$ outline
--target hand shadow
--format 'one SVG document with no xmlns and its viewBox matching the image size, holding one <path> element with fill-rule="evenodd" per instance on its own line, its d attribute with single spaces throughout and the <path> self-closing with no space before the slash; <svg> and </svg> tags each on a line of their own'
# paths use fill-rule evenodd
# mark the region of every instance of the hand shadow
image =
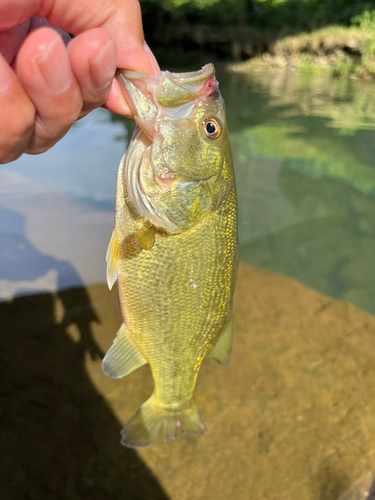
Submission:
<svg viewBox="0 0 375 500">
<path fill-rule="evenodd" d="M 22 215 L 0 207 L 0 281 L 3 285 L 0 289 L 4 288 L 5 297 L 10 296 L 14 297 L 30 293 L 42 292 L 52 288 L 56 288 L 64 309 L 61 327 L 65 329 L 75 323 L 80 336 L 80 346 L 89 352 L 92 359 L 103 358 L 104 354 L 97 345 L 92 334 L 91 327 L 91 322 L 100 322 L 93 309 L 79 274 L 69 262 L 56 259 L 39 251 L 27 240 L 25 230 L 25 219 Z M 62 291 L 68 288 L 70 289 L 69 293 Z"/>
</svg>

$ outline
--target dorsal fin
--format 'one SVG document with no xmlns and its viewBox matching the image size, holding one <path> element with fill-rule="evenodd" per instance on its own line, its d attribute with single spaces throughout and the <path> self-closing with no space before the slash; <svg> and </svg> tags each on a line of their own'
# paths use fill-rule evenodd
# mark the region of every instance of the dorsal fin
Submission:
<svg viewBox="0 0 375 500">
<path fill-rule="evenodd" d="M 111 238 L 108 247 L 106 256 L 107 266 L 107 283 L 110 290 L 111 290 L 118 277 L 118 267 L 119 247 L 115 232 L 115 230 L 113 230 Z"/>
</svg>

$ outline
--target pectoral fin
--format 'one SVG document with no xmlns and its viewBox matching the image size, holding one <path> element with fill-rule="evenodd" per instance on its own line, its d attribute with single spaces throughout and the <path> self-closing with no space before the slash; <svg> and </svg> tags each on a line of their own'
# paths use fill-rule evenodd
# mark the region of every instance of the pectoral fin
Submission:
<svg viewBox="0 0 375 500">
<path fill-rule="evenodd" d="M 105 374 L 114 378 L 120 378 L 125 376 L 147 363 L 147 362 L 140 353 L 137 348 L 130 339 L 127 333 L 126 326 L 122 324 L 112 345 L 103 359 L 102 368 Z"/>
<path fill-rule="evenodd" d="M 118 267 L 119 247 L 115 232 L 115 230 L 113 230 L 109 245 L 107 251 L 106 257 L 107 265 L 107 283 L 110 290 L 111 290 L 118 277 Z"/>
<path fill-rule="evenodd" d="M 136 241 L 139 246 L 143 249 L 145 250 L 149 250 L 154 246 L 155 240 L 155 228 L 152 226 L 148 228 L 141 227 L 137 229 L 136 228 L 135 235 Z"/>
<path fill-rule="evenodd" d="M 233 330 L 232 321 L 232 315 L 227 324 L 224 328 L 217 341 L 207 356 L 215 359 L 219 362 L 224 365 L 229 364 L 232 347 Z"/>
</svg>

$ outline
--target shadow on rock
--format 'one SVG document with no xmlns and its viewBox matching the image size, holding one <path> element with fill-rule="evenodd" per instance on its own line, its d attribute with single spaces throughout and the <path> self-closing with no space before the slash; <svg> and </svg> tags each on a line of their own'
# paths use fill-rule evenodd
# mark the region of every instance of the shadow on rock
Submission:
<svg viewBox="0 0 375 500">
<path fill-rule="evenodd" d="M 365 475 L 355 482 L 349 490 L 338 499 L 340 500 L 375 500 L 375 475 L 374 471 L 371 471 Z"/>
<path fill-rule="evenodd" d="M 91 321 L 98 321 L 85 289 L 61 292 L 58 297 L 54 294 L 47 294 L 17 298 L 10 302 L 0 304 L 0 370 L 1 374 L 0 407 L 1 428 L 0 445 L 0 498 L 4 500 L 23 499 L 33 500 L 56 499 L 71 500 L 86 499 L 95 500 L 166 499 L 167 497 L 156 480 L 134 451 L 123 448 L 119 443 L 120 424 L 105 401 L 98 393 L 88 377 L 84 365 L 84 358 L 86 350 L 93 358 L 102 356 L 91 335 Z M 68 331 L 73 326 L 79 333 L 79 341 L 75 342 Z M 59 305 L 63 304 L 65 311 L 60 322 L 57 318 Z"/>
<path fill-rule="evenodd" d="M 342 492 L 347 489 L 349 485 L 349 480 L 345 473 L 333 464 L 328 463 L 326 460 L 323 460 L 323 464 L 319 469 L 316 478 L 320 491 L 319 500 L 337 500 Z"/>
</svg>

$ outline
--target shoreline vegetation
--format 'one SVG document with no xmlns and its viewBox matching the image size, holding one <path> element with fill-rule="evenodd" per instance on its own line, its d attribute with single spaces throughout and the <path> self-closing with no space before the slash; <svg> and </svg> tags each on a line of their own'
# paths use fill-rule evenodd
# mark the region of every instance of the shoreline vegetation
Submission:
<svg viewBox="0 0 375 500">
<path fill-rule="evenodd" d="M 375 79 L 375 32 L 358 28 L 331 26 L 308 33 L 302 33 L 298 35 L 283 37 L 261 54 L 242 62 L 229 63 L 226 69 L 236 72 L 254 72 L 265 71 L 280 72 L 284 71 L 314 73 L 326 73 L 339 77 L 349 77 L 370 80 Z"/>
<path fill-rule="evenodd" d="M 151 44 L 158 57 L 167 64 L 176 61 L 176 53 L 180 62 L 199 61 L 203 53 L 214 59 L 223 61 L 229 70 L 237 72 L 283 71 L 322 73 L 368 80 L 375 80 L 375 2 L 357 0 L 141 0 L 147 41 Z"/>
</svg>

